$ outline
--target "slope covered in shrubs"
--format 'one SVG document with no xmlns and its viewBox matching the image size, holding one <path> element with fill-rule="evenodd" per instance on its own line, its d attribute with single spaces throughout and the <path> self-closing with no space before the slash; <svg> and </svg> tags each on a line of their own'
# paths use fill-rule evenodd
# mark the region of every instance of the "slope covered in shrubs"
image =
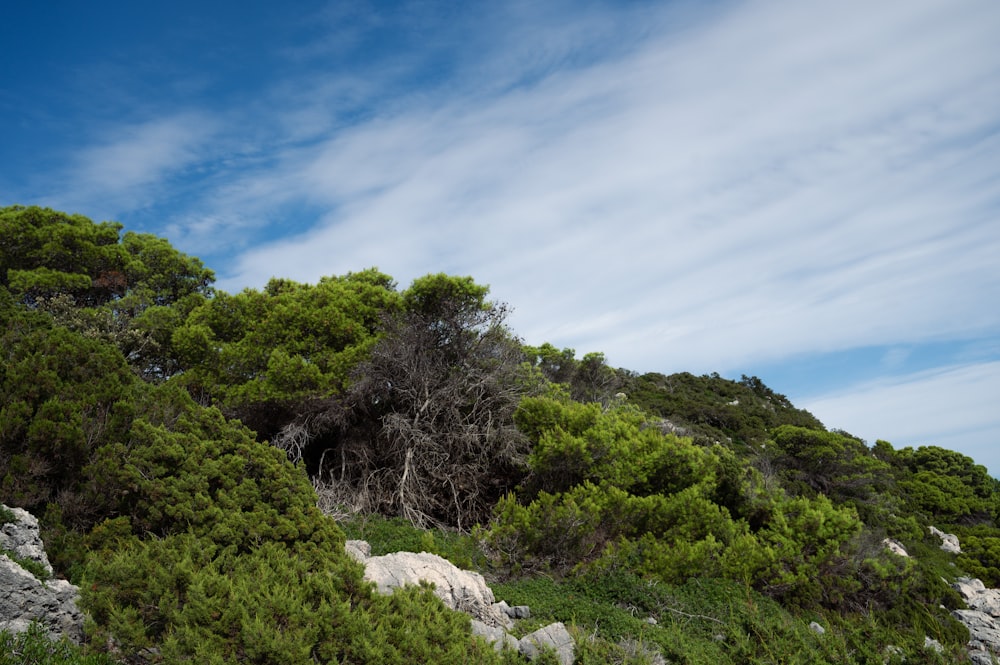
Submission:
<svg viewBox="0 0 1000 665">
<path fill-rule="evenodd" d="M 344 530 L 372 539 L 374 546 L 433 550 L 486 574 L 511 604 L 531 604 L 538 620 L 561 620 L 575 627 L 579 662 L 650 662 L 656 653 L 672 662 L 959 662 L 968 633 L 948 613 L 962 602 L 945 582 L 966 571 L 994 584 L 1000 577 L 997 481 L 970 458 L 935 446 L 898 450 L 884 440 L 870 444 L 824 425 L 754 377 L 639 374 L 608 366 L 602 354 L 526 345 L 505 324 L 506 309 L 470 278 L 428 274 L 404 289 L 376 269 L 325 278 L 313 286 L 274 278 L 265 288 L 232 295 L 212 289 L 212 272 L 162 239 L 46 209 L 11 207 L 0 211 L 0 500 L 39 514 L 54 566 L 83 588 L 91 650 L 132 662 L 383 663 L 514 661 L 471 636 L 468 619 L 448 611 L 424 588 L 381 598 L 363 581 L 361 567 L 343 554 Z M 960 534 L 966 550 L 958 557 L 941 553 L 926 531 L 931 524 Z M 901 540 L 915 557 L 903 560 L 881 546 L 885 536 Z M 923 649 L 925 636 L 939 640 L 945 652 Z M 814 620 L 828 628 L 822 637 L 807 628 Z"/>
</svg>

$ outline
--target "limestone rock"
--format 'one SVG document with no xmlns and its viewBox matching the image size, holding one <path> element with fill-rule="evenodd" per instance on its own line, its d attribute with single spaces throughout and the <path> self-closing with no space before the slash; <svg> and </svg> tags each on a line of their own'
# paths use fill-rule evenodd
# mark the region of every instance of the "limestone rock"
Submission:
<svg viewBox="0 0 1000 665">
<path fill-rule="evenodd" d="M 471 623 L 473 635 L 483 637 L 487 641 L 493 644 L 495 649 L 499 651 L 505 648 L 515 649 L 519 649 L 519 641 L 508 633 L 501 627 L 488 625 L 474 618 Z"/>
<path fill-rule="evenodd" d="M 510 618 L 494 607 L 494 596 L 481 574 L 460 569 L 442 557 L 428 553 L 399 552 L 368 558 L 364 561 L 366 569 L 365 579 L 375 583 L 382 594 L 389 594 L 396 588 L 408 585 L 418 585 L 422 580 L 434 584 L 434 592 L 448 607 L 465 612 L 487 625 L 497 627 L 509 627 Z"/>
<path fill-rule="evenodd" d="M 951 585 L 963 598 L 969 608 L 985 613 L 993 617 L 1000 617 L 1000 589 L 992 589 L 986 588 L 983 582 L 978 579 L 961 577 Z"/>
<path fill-rule="evenodd" d="M 1000 622 L 994 617 L 982 611 L 971 610 L 955 610 L 951 614 L 969 629 L 970 635 L 970 641 L 968 645 L 968 652 L 973 662 L 993 663 L 991 653 L 1000 652 Z"/>
<path fill-rule="evenodd" d="M 33 621 L 44 626 L 55 640 L 62 635 L 77 643 L 82 642 L 84 617 L 77 606 L 78 588 L 65 580 L 49 579 L 43 582 L 5 554 L 0 555 L 0 629 L 18 633 L 26 630 Z M 39 536 L 37 520 L 23 509 L 9 509 L 18 521 L 0 526 L 0 548 L 14 552 L 17 557 L 39 562 L 51 576 L 52 569 Z"/>
<path fill-rule="evenodd" d="M 883 546 L 891 552 L 899 556 L 909 558 L 909 554 L 901 543 L 895 539 L 887 538 L 882 541 Z"/>
<path fill-rule="evenodd" d="M 347 554 L 360 563 L 364 564 L 371 555 L 371 546 L 367 541 L 361 540 L 347 540 L 345 544 L 345 550 Z"/>
<path fill-rule="evenodd" d="M 947 534 L 932 526 L 928 528 L 931 534 L 939 537 L 942 541 L 940 548 L 944 551 L 955 554 L 960 554 L 961 552 L 960 543 L 958 537 L 953 534 Z"/>
<path fill-rule="evenodd" d="M 543 649 L 550 648 L 555 650 L 559 662 L 563 665 L 572 665 L 575 657 L 575 642 L 562 622 L 556 622 L 527 635 L 519 641 L 521 653 L 533 661 L 541 655 Z"/>
<path fill-rule="evenodd" d="M 811 631 L 818 635 L 823 635 L 826 631 L 824 627 L 817 622 L 813 621 L 808 625 Z"/>
<path fill-rule="evenodd" d="M 39 527 L 37 519 L 31 514 L 20 508 L 9 508 L 4 505 L 4 508 L 15 516 L 16 522 L 3 524 L 0 528 L 0 550 L 9 550 L 14 552 L 18 557 L 38 562 L 45 568 L 49 575 L 53 573 L 52 568 L 45 552 L 43 544 L 39 534 Z"/>
</svg>

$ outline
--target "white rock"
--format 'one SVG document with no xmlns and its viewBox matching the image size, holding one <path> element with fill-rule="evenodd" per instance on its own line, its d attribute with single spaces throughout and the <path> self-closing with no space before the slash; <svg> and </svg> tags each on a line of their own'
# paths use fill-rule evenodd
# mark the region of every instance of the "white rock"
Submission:
<svg viewBox="0 0 1000 665">
<path fill-rule="evenodd" d="M 0 525 L 0 549 L 12 550 L 18 557 L 38 562 L 45 568 L 50 576 L 54 573 L 46 554 L 43 543 L 39 534 L 39 527 L 37 519 L 25 510 L 18 508 L 3 507 L 15 516 L 16 522 Z"/>
<path fill-rule="evenodd" d="M 428 553 L 398 552 L 381 556 L 371 557 L 365 560 L 365 579 L 375 583 L 382 594 L 391 594 L 394 589 L 408 585 L 418 585 L 422 580 L 434 584 L 434 593 L 450 608 L 462 611 L 490 626 L 510 627 L 511 619 L 493 607 L 495 599 L 492 591 L 479 573 L 462 570 L 440 556 Z"/>
<path fill-rule="evenodd" d="M 494 626 L 490 626 L 474 618 L 471 623 L 473 635 L 482 637 L 494 645 L 494 648 L 499 651 L 505 648 L 515 649 L 519 649 L 519 641 L 508 633 L 502 627 Z"/>
<path fill-rule="evenodd" d="M 887 548 L 891 552 L 899 556 L 909 558 L 908 552 L 900 542 L 894 539 L 887 538 L 882 541 L 883 546 Z"/>
<path fill-rule="evenodd" d="M 931 534 L 939 537 L 942 541 L 940 548 L 944 551 L 955 554 L 960 554 L 961 552 L 960 543 L 958 537 L 953 534 L 947 534 L 930 525 L 929 530 Z"/>
<path fill-rule="evenodd" d="M 76 603 L 79 588 L 64 580 L 49 580 L 44 583 L 5 555 L 0 555 L 0 630 L 19 632 L 26 630 L 30 623 L 37 622 L 46 628 L 53 639 L 64 636 L 76 643 L 82 642 L 84 618 Z"/>
<path fill-rule="evenodd" d="M 572 665 L 575 658 L 575 642 L 563 623 L 557 622 L 540 629 L 522 638 L 519 642 L 521 653 L 533 661 L 541 655 L 543 649 L 549 648 L 554 649 L 561 665 Z"/>
<path fill-rule="evenodd" d="M 347 554 L 360 563 L 364 563 L 371 554 L 371 546 L 367 541 L 361 540 L 347 540 L 345 544 L 345 550 Z"/>
<path fill-rule="evenodd" d="M 964 577 L 956 579 L 952 586 L 962 597 L 970 609 L 980 611 L 994 617 L 1000 617 L 1000 590 L 986 588 L 983 582 L 978 579 Z"/>
</svg>

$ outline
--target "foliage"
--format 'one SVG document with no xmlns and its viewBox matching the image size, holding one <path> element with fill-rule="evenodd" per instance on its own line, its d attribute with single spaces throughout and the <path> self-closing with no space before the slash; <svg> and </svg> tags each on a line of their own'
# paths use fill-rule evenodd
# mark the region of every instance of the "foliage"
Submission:
<svg viewBox="0 0 1000 665">
<path fill-rule="evenodd" d="M 997 514 L 999 481 L 989 476 L 987 470 L 966 455 L 934 446 L 926 446 L 915 449 L 905 448 L 895 452 L 896 463 L 903 468 L 897 485 L 908 500 L 912 510 L 918 511 L 933 519 L 948 523 L 960 522 L 969 524 L 991 522 Z"/>
<path fill-rule="evenodd" d="M 625 384 L 627 373 L 622 370 L 615 370 L 609 366 L 603 353 L 597 352 L 586 353 L 579 361 L 575 357 L 575 350 L 567 348 L 560 350 L 547 342 L 537 347 L 526 345 L 522 348 L 530 366 L 540 372 L 547 381 L 565 386 L 571 398 L 584 403 L 597 402 L 606 405 L 612 402 Z"/>
<path fill-rule="evenodd" d="M 346 388 L 350 374 L 376 341 L 383 317 L 401 306 L 391 278 L 371 268 L 362 272 L 321 279 L 315 286 L 273 279 L 262 291 L 246 290 L 236 295 L 220 294 L 191 311 L 182 325 L 174 331 L 171 340 L 185 372 L 179 379 L 199 401 L 214 403 L 255 430 L 262 440 L 272 438 L 288 425 L 310 400 L 330 396 Z"/>
<path fill-rule="evenodd" d="M 603 569 L 624 565 L 656 579 L 673 584 L 692 576 L 716 576 L 743 581 L 769 593 L 809 605 L 822 602 L 823 594 L 816 581 L 842 561 L 846 545 L 862 529 L 854 511 L 836 506 L 826 497 L 789 497 L 783 492 L 741 487 L 747 498 L 738 506 L 754 517 L 754 524 L 717 502 L 719 471 L 725 455 L 646 425 L 644 414 L 625 403 L 604 411 L 597 405 L 540 397 L 524 399 L 514 418 L 535 445 L 529 460 L 531 470 L 520 497 L 508 494 L 497 506 L 494 521 L 484 536 L 498 565 L 513 574 L 520 570 L 543 569 L 565 572 L 580 564 Z"/>
<path fill-rule="evenodd" d="M 0 665 L 113 665 L 114 661 L 104 654 L 85 655 L 82 649 L 66 641 L 53 641 L 42 626 L 33 623 L 26 632 L 18 633 L 11 633 L 7 631 L 0 631 Z"/>
<path fill-rule="evenodd" d="M 312 423 L 315 432 L 327 428 L 337 433 L 327 466 L 319 470 L 325 480 L 352 489 L 347 500 L 363 510 L 401 516 L 415 524 L 467 529 L 486 519 L 497 499 L 521 478 L 528 442 L 513 425 L 511 416 L 522 394 L 520 347 L 504 324 L 506 308 L 484 300 L 486 290 L 468 279 L 433 275 L 418 279 L 403 295 L 405 310 L 385 322 L 385 335 L 374 345 L 368 358 L 357 365 L 352 386 L 342 400 L 332 400 Z"/>
<path fill-rule="evenodd" d="M 373 556 L 405 551 L 414 552 L 428 552 L 443 557 L 462 569 L 484 568 L 486 564 L 485 558 L 474 536 L 467 533 L 437 528 L 431 529 L 421 529 L 414 526 L 408 521 L 402 518 L 387 518 L 377 514 L 356 515 L 337 523 L 349 539 L 360 539 L 368 542 Z"/>
<path fill-rule="evenodd" d="M 1000 532 L 995 527 L 984 525 L 960 528 L 954 529 L 960 540 L 962 551 L 955 562 L 971 576 L 981 579 L 988 588 L 1000 588 Z"/>
<path fill-rule="evenodd" d="M 506 325 L 508 310 L 470 277 L 426 275 L 399 292 L 392 278 L 374 269 L 304 284 L 273 278 L 265 288 L 232 295 L 212 290 L 213 272 L 157 237 L 42 208 L 0 208 L 0 500 L 35 511 L 56 572 L 83 583 L 93 649 L 116 644 L 122 659 L 170 662 L 514 662 L 469 634 L 468 619 L 447 611 L 425 587 L 377 597 L 343 550 L 344 532 L 317 508 L 316 487 L 349 534 L 369 539 L 376 551 L 426 550 L 506 580 L 496 591 L 511 603 L 531 605 L 534 618 L 518 626 L 523 632 L 550 620 L 564 620 L 576 637 L 578 662 L 796 663 L 958 662 L 968 632 L 948 614 L 962 602 L 947 580 L 970 573 L 1000 585 L 999 482 L 965 455 L 932 446 L 896 450 L 885 440 L 872 445 L 823 424 L 754 377 L 636 374 L 609 366 L 603 354 L 523 344 Z M 87 662 L 78 650 L 0 634 L 0 644 L 44 662 Z M 960 535 L 963 554 L 944 554 L 925 529 L 931 523 Z M 913 558 L 894 557 L 881 544 L 886 535 L 902 540 Z M 925 634 L 946 645 L 941 656 L 922 648 Z M 813 619 L 828 627 L 823 637 L 807 629 Z"/>
<path fill-rule="evenodd" d="M 128 515 L 100 523 L 86 539 L 90 555 L 83 574 L 84 604 L 93 618 L 91 638 L 102 644 L 112 636 L 126 654 L 158 652 L 167 661 L 286 663 L 339 662 L 413 662 L 410 657 L 449 663 L 478 653 L 473 662 L 495 662 L 493 652 L 470 640 L 468 620 L 444 609 L 428 589 L 410 591 L 388 600 L 373 595 L 372 587 L 362 581 L 361 568 L 344 553 L 342 532 L 315 507 L 315 495 L 301 468 L 293 466 L 281 451 L 258 441 L 239 422 L 227 421 L 217 409 L 197 406 L 178 386 L 150 387 L 150 408 L 137 413 L 128 446 L 111 446 L 94 472 L 106 477 L 108 493 L 116 498 L 112 512 Z M 419 630 L 412 626 L 414 616 L 422 617 Z"/>
<path fill-rule="evenodd" d="M 6 291 L 0 286 L 0 345 L 4 350 L 4 361 L 0 366 L 0 502 L 24 507 L 41 515 L 49 502 L 59 503 L 65 518 L 75 525 L 86 526 L 94 522 L 93 507 L 84 499 L 88 489 L 80 471 L 102 445 L 125 435 L 130 421 L 133 379 L 121 355 L 112 346 L 53 324 L 47 316 L 12 306 Z"/>
<path fill-rule="evenodd" d="M 532 609 L 532 619 L 522 630 L 559 620 L 570 624 L 583 639 L 578 637 L 578 662 L 643 662 L 641 653 L 658 653 L 669 662 L 711 665 L 755 663 L 798 663 L 863 664 L 885 661 L 887 644 L 897 648 L 898 662 L 943 664 L 958 661 L 962 643 L 937 632 L 923 633 L 881 622 L 877 614 L 843 620 L 840 615 L 817 612 L 795 615 L 773 600 L 736 581 L 695 577 L 674 585 L 652 582 L 623 568 L 558 580 L 546 576 L 523 578 L 493 585 L 496 596 L 513 605 L 528 604 Z M 923 647 L 924 633 L 944 637 L 945 653 L 940 655 Z M 808 627 L 813 620 L 826 627 L 826 634 L 818 635 Z M 616 660 L 593 660 L 595 652 Z M 631 647 L 632 656 L 622 653 L 623 646 Z"/>
<path fill-rule="evenodd" d="M 144 378 L 162 380 L 178 370 L 170 345 L 170 335 L 186 311 L 212 294 L 213 273 L 198 260 L 178 252 L 166 240 L 152 235 L 129 232 L 120 237 L 122 225 L 110 222 L 95 223 L 80 215 L 71 215 L 36 207 L 14 206 L 0 209 L 0 285 L 10 290 L 17 301 L 50 313 L 62 324 L 89 337 L 98 338 L 116 345 L 133 368 Z"/>
<path fill-rule="evenodd" d="M 766 441 L 770 430 L 784 424 L 822 430 L 823 426 L 811 413 L 794 407 L 786 397 L 770 389 L 757 377 L 743 376 L 739 382 L 724 379 L 717 374 L 699 377 L 685 372 L 667 376 L 659 373 L 650 373 L 630 377 L 622 388 L 628 395 L 630 401 L 652 414 L 665 418 L 686 429 L 699 440 L 729 442 L 739 446 L 757 446 Z"/>
</svg>

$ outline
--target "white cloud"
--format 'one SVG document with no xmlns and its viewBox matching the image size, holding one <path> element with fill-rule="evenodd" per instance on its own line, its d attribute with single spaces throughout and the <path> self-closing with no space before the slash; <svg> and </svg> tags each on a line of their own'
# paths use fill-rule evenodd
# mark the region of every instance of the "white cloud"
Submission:
<svg viewBox="0 0 1000 665">
<path fill-rule="evenodd" d="M 829 427 L 843 429 L 872 443 L 878 439 L 888 440 L 896 447 L 934 445 L 962 452 L 987 467 L 995 477 L 1000 477 L 1000 409 L 1000 361 L 976 364 L 953 366 L 842 388 L 833 394 L 804 399 L 797 405 L 810 411 Z"/>
<path fill-rule="evenodd" d="M 995 109 L 1000 108 L 1000 54 L 992 45 L 1000 23 L 1000 9 L 994 3 L 968 0 L 957 6 L 934 2 L 860 3 L 744 2 L 712 21 L 652 36 L 630 52 L 577 69 L 555 69 L 532 84 L 495 96 L 464 92 L 392 104 L 393 111 L 337 133 L 318 146 L 284 152 L 277 171 L 259 173 L 249 182 L 268 183 L 327 209 L 321 224 L 303 235 L 252 248 L 241 257 L 221 286 L 259 285 L 274 274 L 306 280 L 376 264 L 403 282 L 430 270 L 471 274 L 515 307 L 514 328 L 528 339 L 606 352 L 613 363 L 637 369 L 711 371 L 810 352 L 994 333 L 1000 324 L 1000 276 L 994 266 L 1000 251 L 1000 168 Z"/>
<path fill-rule="evenodd" d="M 153 198 L 153 191 L 161 189 L 165 182 L 204 159 L 206 144 L 218 130 L 218 121 L 212 114 L 199 112 L 186 112 L 115 128 L 94 144 L 78 153 L 68 175 L 70 191 L 66 195 L 68 199 L 88 208 L 125 210 L 136 206 L 149 205 Z"/>
</svg>

